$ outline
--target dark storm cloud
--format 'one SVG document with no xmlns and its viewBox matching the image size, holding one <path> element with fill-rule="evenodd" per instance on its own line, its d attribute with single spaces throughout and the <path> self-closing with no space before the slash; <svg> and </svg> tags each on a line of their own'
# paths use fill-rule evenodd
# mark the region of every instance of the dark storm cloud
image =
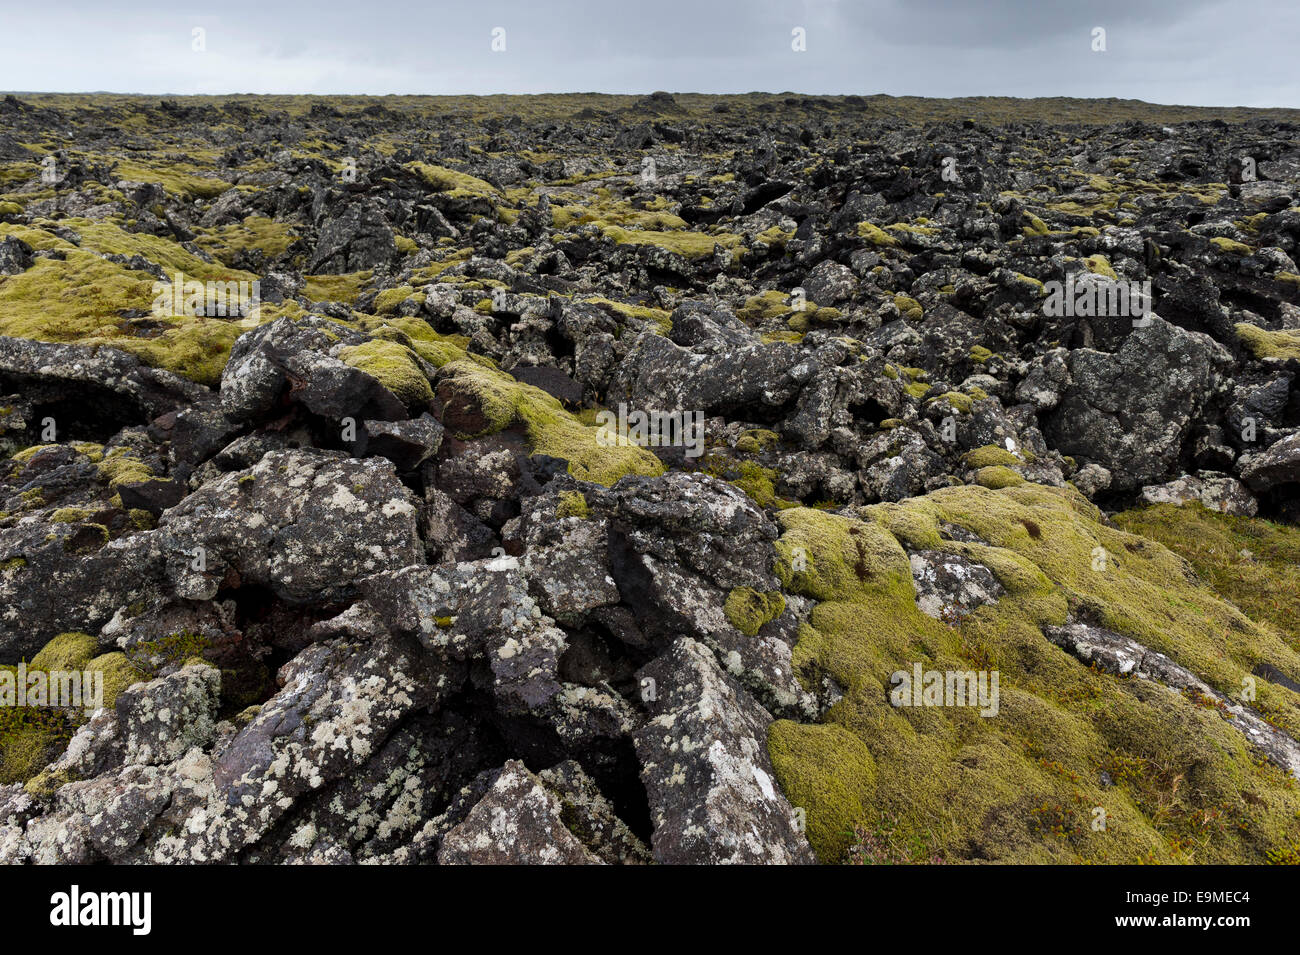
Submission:
<svg viewBox="0 0 1300 955">
<path fill-rule="evenodd" d="M 24 90 L 106 90 L 154 93 L 282 92 L 291 93 L 454 93 L 687 90 L 710 92 L 785 91 L 911 95 L 1117 96 L 1176 103 L 1296 106 L 1300 101 L 1300 80 L 1291 65 L 1300 28 L 1300 8 L 1290 0 L 1265 0 L 1247 5 L 1230 0 L 1096 0 L 1086 3 L 1049 0 L 712 0 L 490 0 L 450 3 L 395 0 L 272 3 L 229 0 L 205 10 L 146 0 L 124 11 L 92 0 L 66 0 L 54 8 L 29 4 L 5 10 L 0 38 L 0 88 Z M 506 51 L 491 51 L 491 30 L 505 28 Z M 1107 51 L 1092 50 L 1092 28 L 1106 29 Z M 791 49 L 792 30 L 805 31 L 807 51 Z M 203 51 L 193 50 L 193 30 L 205 30 Z"/>
</svg>

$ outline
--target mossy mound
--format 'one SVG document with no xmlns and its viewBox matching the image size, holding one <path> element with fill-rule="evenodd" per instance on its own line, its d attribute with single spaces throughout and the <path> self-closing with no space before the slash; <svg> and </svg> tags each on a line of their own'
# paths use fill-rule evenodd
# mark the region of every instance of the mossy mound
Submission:
<svg viewBox="0 0 1300 955">
<path fill-rule="evenodd" d="M 374 339 L 360 345 L 342 348 L 339 352 L 339 358 L 346 363 L 369 374 L 410 407 L 426 406 L 433 400 L 433 392 L 429 381 L 409 350 L 400 343 Z"/>
<path fill-rule="evenodd" d="M 996 466 L 1014 467 L 1022 463 L 1016 456 L 1009 451 L 996 445 L 985 445 L 967 452 L 962 458 L 968 466 L 977 469 Z"/>
<path fill-rule="evenodd" d="M 455 198 L 471 197 L 478 198 L 502 199 L 503 195 L 496 187 L 483 180 L 462 172 L 417 161 L 409 163 L 405 167 L 417 174 L 428 186 L 440 192 L 445 192 Z"/>
<path fill-rule="evenodd" d="M 576 517 L 582 519 L 589 518 L 590 510 L 584 495 L 579 491 L 570 491 L 561 493 L 559 502 L 556 507 L 556 518 Z"/>
<path fill-rule="evenodd" d="M 1221 692 L 1239 698 L 1244 679 L 1262 664 L 1293 678 L 1300 675 L 1300 657 L 1272 628 L 1255 622 L 1199 583 L 1181 558 L 1153 541 L 1108 526 L 1097 509 L 1074 491 L 1026 484 L 1002 490 L 955 486 L 907 502 L 860 508 L 857 518 L 802 508 L 780 511 L 777 571 L 786 590 L 819 600 L 801 633 L 793 662 L 810 687 L 828 675 L 845 690 L 818 728 L 774 722 L 768 745 L 782 787 L 807 814 L 809 837 L 823 862 L 841 859 L 854 842 L 853 830 L 889 818 L 944 859 L 1016 862 L 1260 862 L 1300 841 L 1300 796 L 1294 781 L 1264 761 L 1219 709 L 1146 681 L 1118 679 L 1087 667 L 1046 640 L 1041 629 L 1075 615 L 1130 637 L 1192 669 Z M 907 550 L 945 550 L 988 567 L 1007 591 L 996 603 L 977 607 L 952 628 L 918 610 Z M 975 706 L 891 706 L 892 674 L 923 670 L 997 672 L 1001 677 L 997 715 L 983 716 Z M 1260 678 L 1255 709 L 1293 736 L 1300 730 L 1300 694 Z M 866 749 L 809 743 L 816 733 L 841 742 L 845 731 Z M 953 524 L 988 543 L 954 541 L 940 533 Z M 1106 828 L 1093 829 L 1100 808 Z"/>
<path fill-rule="evenodd" d="M 979 467 L 974 476 L 974 481 L 981 486 L 995 490 L 1009 487 L 1013 487 L 1026 483 L 1021 475 L 1009 467 L 1002 465 Z"/>
<path fill-rule="evenodd" d="M 480 437 L 518 425 L 524 429 L 534 452 L 568 460 L 568 472 L 582 480 L 609 486 L 622 477 L 633 474 L 651 476 L 663 473 L 665 467 L 654 455 L 612 431 L 585 425 L 565 409 L 557 399 L 538 388 L 516 381 L 504 372 L 469 358 L 448 362 L 439 383 L 439 392 L 473 401 L 486 426 L 474 434 L 461 434 L 465 438 Z"/>
<path fill-rule="evenodd" d="M 263 306 L 257 319 L 228 320 L 189 316 L 151 315 L 157 295 L 154 276 L 107 260 L 104 255 L 141 256 L 163 269 L 170 276 L 180 273 L 188 280 L 223 282 L 252 282 L 257 276 L 204 261 L 175 242 L 155 236 L 129 232 L 110 220 L 66 219 L 59 224 L 78 231 L 82 241 L 79 247 L 42 228 L 0 225 L 0 238 L 13 234 L 35 248 L 56 253 L 62 258 L 39 258 L 21 274 L 0 278 L 0 334 L 51 342 L 114 347 L 200 383 L 216 385 L 236 338 L 253 325 L 297 310 L 297 305 Z M 150 315 L 148 326 L 137 324 L 131 315 Z"/>
<path fill-rule="evenodd" d="M 689 261 L 710 257 L 719 248 L 743 255 L 742 236 L 732 233 L 721 232 L 714 234 L 689 231 L 665 231 L 649 229 L 628 229 L 613 225 L 602 228 L 602 233 L 618 245 L 641 245 L 652 246 L 678 254 Z"/>
<path fill-rule="evenodd" d="M 84 708 L 58 708 L 46 706 L 0 705 L 0 784 L 28 781 L 38 774 L 63 748 L 76 730 L 88 717 Z M 44 674 L 48 683 L 52 672 L 101 673 L 103 681 L 102 706 L 111 709 L 121 691 L 143 678 L 120 651 L 97 655 L 99 641 L 89 634 L 73 632 L 58 635 L 37 652 L 24 669 L 28 676 L 36 672 Z M 19 670 L 17 666 L 3 665 L 0 670 L 12 675 L 15 693 Z"/>
<path fill-rule="evenodd" d="M 895 247 L 899 244 L 897 239 L 879 227 L 869 222 L 859 222 L 857 229 L 857 235 L 876 246 L 889 248 Z"/>
<path fill-rule="evenodd" d="M 1235 326 L 1238 338 L 1242 341 L 1256 359 L 1274 358 L 1284 360 L 1293 359 L 1300 360 L 1300 331 L 1290 330 L 1270 331 L 1248 323 L 1240 323 Z"/>
<path fill-rule="evenodd" d="M 1153 539 L 1187 560 L 1201 580 L 1256 621 L 1273 625 L 1292 648 L 1300 651 L 1300 529 L 1259 519 L 1227 515 L 1195 503 L 1184 506 L 1162 504 L 1118 514 L 1113 520 L 1121 529 Z"/>
<path fill-rule="evenodd" d="M 779 591 L 761 592 L 748 587 L 738 587 L 729 592 L 724 605 L 724 611 L 729 623 L 746 636 L 756 636 L 763 625 L 781 615 L 785 609 L 785 598 Z"/>
<path fill-rule="evenodd" d="M 671 314 L 664 310 L 642 305 L 618 302 L 601 297 L 586 298 L 587 302 L 603 306 L 626 318 L 632 318 L 650 323 L 660 334 L 668 335 L 672 328 Z"/>
</svg>

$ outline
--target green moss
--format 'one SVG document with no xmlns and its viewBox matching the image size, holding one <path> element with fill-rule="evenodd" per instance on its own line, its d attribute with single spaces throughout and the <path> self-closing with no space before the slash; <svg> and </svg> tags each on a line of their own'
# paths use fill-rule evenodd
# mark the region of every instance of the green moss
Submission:
<svg viewBox="0 0 1300 955">
<path fill-rule="evenodd" d="M 785 599 L 779 591 L 761 592 L 748 587 L 739 587 L 730 591 L 725 601 L 724 610 L 727 620 L 738 630 L 747 636 L 754 637 L 764 624 L 780 616 L 785 611 Z"/>
<path fill-rule="evenodd" d="M 17 710 L 0 714 L 0 784 L 24 782 L 38 773 L 57 753 L 70 737 L 71 731 L 62 715 L 41 711 Z"/>
<path fill-rule="evenodd" d="M 242 254 L 252 251 L 263 252 L 270 260 L 278 259 L 298 238 L 293 226 L 262 216 L 249 216 L 239 223 L 203 230 L 194 241 L 220 261 L 228 265 L 234 261 Z"/>
<path fill-rule="evenodd" d="M 191 200 L 216 198 L 231 188 L 230 183 L 205 175 L 206 171 L 194 165 L 169 160 L 155 164 L 143 162 L 117 162 L 112 173 L 115 178 L 147 183 L 152 182 L 160 183 L 167 192 Z"/>
<path fill-rule="evenodd" d="M 783 229 L 778 226 L 773 226 L 754 235 L 754 240 L 775 249 L 783 249 L 794 236 L 796 231 Z"/>
<path fill-rule="evenodd" d="M 955 410 L 963 414 L 968 414 L 972 412 L 974 397 L 958 392 L 949 391 L 942 394 L 931 400 L 934 401 L 945 401 Z"/>
<path fill-rule="evenodd" d="M 49 520 L 55 523 L 74 523 L 86 520 L 90 516 L 90 512 L 86 509 L 73 507 L 55 509 Z"/>
<path fill-rule="evenodd" d="M 601 231 L 608 238 L 621 245 L 651 245 L 680 255 L 689 260 L 695 260 L 712 256 L 718 247 L 735 252 L 738 257 L 743 255 L 742 237 L 736 234 L 723 232 L 712 234 L 690 231 L 670 231 L 626 229 L 613 225 L 603 227 Z"/>
<path fill-rule="evenodd" d="M 838 724 L 806 725 L 787 720 L 777 720 L 769 726 L 768 747 L 774 768 L 792 806 L 805 811 L 809 841 L 820 860 L 829 861 L 841 859 L 850 843 L 854 828 L 865 816 L 875 791 L 875 763 L 870 751 L 856 736 Z M 820 767 L 818 772 L 808 772 L 809 767 Z"/>
<path fill-rule="evenodd" d="M 1274 626 L 1292 649 L 1300 650 L 1300 528 L 1255 518 L 1222 514 L 1195 503 L 1183 506 L 1163 504 L 1121 513 L 1112 519 L 1123 530 L 1155 540 L 1187 560 L 1200 579 L 1247 614 L 1252 620 Z"/>
<path fill-rule="evenodd" d="M 192 658 L 202 659 L 205 652 L 211 648 L 212 644 L 211 640 L 205 636 L 188 630 L 180 630 L 153 640 L 133 644 L 130 649 L 131 659 L 135 664 L 152 672 L 156 672 L 169 664 L 182 664 Z"/>
<path fill-rule="evenodd" d="M 445 378 L 440 382 L 440 391 L 445 387 L 453 394 L 473 400 L 486 420 L 488 426 L 478 435 L 462 435 L 467 438 L 494 433 L 515 425 L 523 426 L 535 452 L 568 460 L 570 473 L 580 479 L 608 486 L 629 474 L 656 475 L 663 473 L 663 464 L 646 449 L 631 444 L 623 437 L 611 431 L 583 425 L 552 396 L 537 388 L 518 382 L 503 372 L 467 358 L 444 365 Z"/>
<path fill-rule="evenodd" d="M 342 348 L 339 352 L 339 358 L 346 363 L 368 373 L 410 407 L 426 406 L 433 400 L 433 391 L 428 379 L 412 356 L 411 351 L 399 343 L 380 340 L 371 340 L 360 345 Z"/>
<path fill-rule="evenodd" d="M 1084 259 L 1085 265 L 1090 272 L 1101 275 L 1106 278 L 1114 281 L 1118 279 L 1117 274 L 1106 257 L 1100 254 L 1094 254 Z"/>
<path fill-rule="evenodd" d="M 111 708 L 122 691 L 143 679 L 143 675 L 134 667 L 123 653 L 114 651 L 91 659 L 86 664 L 86 670 L 102 672 L 104 681 L 103 690 L 104 708 Z"/>
<path fill-rule="evenodd" d="M 1038 235 L 1045 236 L 1050 233 L 1048 226 L 1044 223 L 1042 219 L 1030 212 L 1025 212 L 1023 215 L 1030 223 L 1022 229 L 1025 235 Z"/>
<path fill-rule="evenodd" d="M 982 364 L 987 363 L 994 353 L 984 346 L 976 345 L 971 350 L 968 357 L 973 361 Z"/>
<path fill-rule="evenodd" d="M 361 316 L 356 326 L 376 338 L 397 342 L 408 347 L 422 359 L 438 369 L 449 362 L 467 357 L 468 337 L 461 335 L 443 335 L 435 331 L 423 320 L 411 317 L 396 317 L 380 319 Z"/>
<path fill-rule="evenodd" d="M 766 468 L 752 461 L 741 461 L 734 464 L 740 475 L 732 482 L 752 499 L 761 507 L 765 508 L 778 505 L 781 500 L 776 493 L 776 483 L 779 477 L 776 471 L 770 468 Z"/>
<path fill-rule="evenodd" d="M 310 301 L 321 301 L 338 302 L 350 306 L 354 304 L 364 288 L 368 285 L 372 277 L 372 271 L 367 270 L 358 272 L 333 275 L 309 275 L 304 277 L 303 296 Z"/>
<path fill-rule="evenodd" d="M 771 450 L 779 446 L 780 438 L 775 432 L 763 429 L 752 429 L 743 433 L 737 441 L 735 446 L 737 451 L 750 454 L 756 454 Z"/>
<path fill-rule="evenodd" d="M 11 457 L 12 461 L 25 465 L 43 450 L 60 447 L 60 445 L 54 444 L 43 444 L 29 447 L 14 453 Z"/>
<path fill-rule="evenodd" d="M 997 489 L 1017 486 L 1024 483 L 1024 478 L 1015 471 L 1008 467 L 1000 465 L 979 467 L 974 476 L 974 482 L 983 487 Z"/>
<path fill-rule="evenodd" d="M 31 668 L 45 671 L 56 670 L 70 671 L 82 668 L 98 651 L 98 643 L 95 637 L 81 632 L 69 632 L 57 636 L 47 643 L 31 660 Z"/>
<path fill-rule="evenodd" d="M 757 325 L 767 320 L 781 318 L 794 311 L 789 302 L 789 296 L 778 290 L 768 290 L 748 298 L 736 312 L 737 317 L 751 325 Z"/>
<path fill-rule="evenodd" d="M 16 572 L 26 567 L 27 563 L 26 559 L 22 557 L 13 557 L 0 562 L 0 573 Z"/>
<path fill-rule="evenodd" d="M 1238 323 L 1235 327 L 1239 339 L 1244 343 L 1255 358 L 1261 360 L 1268 358 L 1286 360 L 1293 359 L 1300 360 L 1300 331 L 1290 330 L 1270 331 L 1248 323 Z"/>
<path fill-rule="evenodd" d="M 455 198 L 474 197 L 496 200 L 501 200 L 503 196 L 500 190 L 483 180 L 470 175 L 443 167 L 419 162 L 406 163 L 406 168 L 414 172 L 429 186 L 438 192 L 445 192 Z"/>
<path fill-rule="evenodd" d="M 108 481 L 112 487 L 128 483 L 136 483 L 156 478 L 147 464 L 135 456 L 129 449 L 120 447 L 112 450 L 96 465 L 100 476 Z"/>
<path fill-rule="evenodd" d="M 23 207 L 17 203 L 8 201 L 0 202 L 0 216 L 9 216 L 18 215 L 23 212 Z"/>
<path fill-rule="evenodd" d="M 115 264 L 88 250 L 143 256 L 171 273 L 183 272 L 187 278 L 216 281 L 251 281 L 257 277 L 206 263 L 174 242 L 158 237 L 128 233 L 109 222 L 70 219 L 65 222 L 83 234 L 81 249 L 36 229 L 27 234 L 38 246 L 58 251 L 64 258 L 41 258 L 19 275 L 0 278 L 0 334 L 46 341 L 75 343 L 91 346 L 108 345 L 130 353 L 155 366 L 162 367 L 205 384 L 216 385 L 234 340 L 251 325 L 251 320 L 227 321 L 188 316 L 164 316 L 157 329 L 142 337 L 126 315 L 151 312 L 156 295 L 153 276 Z M 262 318 L 269 320 L 276 310 L 263 305 Z M 0 226 L 0 234 L 11 228 Z"/>
<path fill-rule="evenodd" d="M 672 327 L 671 314 L 664 310 L 651 307 L 613 301 L 602 297 L 595 297 L 584 300 L 592 303 L 604 306 L 624 317 L 636 319 L 651 323 L 660 334 L 668 334 Z"/>
<path fill-rule="evenodd" d="M 814 323 L 828 324 L 838 321 L 842 316 L 838 309 L 831 307 L 820 307 L 810 303 L 805 303 L 805 308 L 792 311 L 787 319 L 787 325 L 791 330 L 802 333 L 808 331 Z"/>
<path fill-rule="evenodd" d="M 1258 862 L 1300 840 L 1300 794 L 1283 773 L 1261 763 L 1243 735 L 1215 710 L 1137 680 L 1120 680 L 1092 670 L 1046 641 L 1041 629 L 1075 611 L 1162 652 L 1196 671 L 1225 693 L 1238 694 L 1242 678 L 1261 661 L 1291 675 L 1300 672 L 1300 657 L 1271 631 L 1254 623 L 1195 581 L 1180 558 L 1157 544 L 1106 525 L 1099 511 L 1075 491 L 1026 485 L 998 491 L 975 487 L 949 487 L 909 501 L 858 509 L 859 519 L 802 508 L 780 511 L 776 569 L 785 590 L 817 600 L 793 654 L 796 671 L 812 685 L 829 676 L 845 693 L 824 719 L 839 730 L 826 742 L 793 737 L 797 723 L 775 723 L 768 742 L 779 781 L 794 805 L 807 809 L 809 834 L 823 862 L 839 859 L 854 827 L 887 816 L 897 819 L 902 837 L 926 837 L 943 858 L 1014 862 Z M 904 543 L 911 549 L 940 549 L 983 563 L 1007 589 L 1003 597 L 948 626 L 919 612 Z M 891 674 L 918 663 L 928 670 L 995 670 L 1001 675 L 998 715 L 981 717 L 973 707 L 891 707 Z M 1292 733 L 1300 695 L 1261 679 L 1258 707 Z M 958 525 L 988 543 L 964 543 L 941 536 L 940 525 Z M 1093 832 L 1088 824 L 1097 805 L 1109 814 L 1106 831 Z M 1102 566 L 1094 558 L 1098 548 L 1114 556 Z M 1104 769 L 1117 783 L 1106 788 L 1098 781 Z"/>
<path fill-rule="evenodd" d="M 1022 463 L 1015 455 L 1003 448 L 996 445 L 985 445 L 967 452 L 963 457 L 966 464 L 973 468 L 981 468 L 995 466 L 1015 467 Z"/>
<path fill-rule="evenodd" d="M 1213 237 L 1208 241 L 1221 251 L 1232 255 L 1241 256 L 1248 256 L 1253 254 L 1253 250 L 1248 246 L 1240 242 L 1224 237 Z"/>
<path fill-rule="evenodd" d="M 934 228 L 925 226 L 924 224 L 914 224 L 899 222 L 884 227 L 889 231 L 902 232 L 911 235 L 917 235 L 930 236 L 938 234 L 938 230 Z M 924 222 L 929 220 L 918 220 L 918 222 Z"/>
<path fill-rule="evenodd" d="M 903 317 L 912 322 L 920 322 L 924 315 L 924 309 L 917 300 L 909 296 L 901 294 L 896 294 L 893 300 L 895 305 Z"/>
<path fill-rule="evenodd" d="M 678 216 L 658 210 L 643 211 L 635 209 L 626 203 L 602 200 L 590 206 L 557 204 L 552 206 L 552 216 L 554 227 L 565 230 L 573 226 L 593 224 L 603 229 L 608 226 L 634 226 L 641 229 L 674 231 L 688 229 L 688 224 Z"/>
<path fill-rule="evenodd" d="M 0 706 L 0 784 L 38 780 L 35 792 L 48 792 L 69 779 L 57 779 L 39 773 L 41 769 L 61 751 L 76 729 L 87 717 L 84 711 L 30 706 Z M 74 632 L 61 634 L 49 641 L 33 658 L 26 673 L 63 671 L 99 672 L 103 674 L 103 707 L 111 708 L 119 692 L 140 677 L 119 652 L 95 656 L 99 646 L 92 635 Z M 0 666 L 16 680 L 18 673 L 14 666 Z"/>
<path fill-rule="evenodd" d="M 582 492 L 576 490 L 562 493 L 556 508 L 556 518 L 575 517 L 586 520 L 590 515 L 588 504 Z"/>
<path fill-rule="evenodd" d="M 422 305 L 426 295 L 422 292 L 417 292 L 411 285 L 402 285 L 382 292 L 377 295 L 374 302 L 374 310 L 380 314 L 390 314 L 395 313 L 400 305 L 409 299 L 413 299 Z"/>
<path fill-rule="evenodd" d="M 867 240 L 876 246 L 889 248 L 898 246 L 898 240 L 874 224 L 865 221 L 859 223 L 857 227 L 857 233 L 859 237 Z"/>
</svg>

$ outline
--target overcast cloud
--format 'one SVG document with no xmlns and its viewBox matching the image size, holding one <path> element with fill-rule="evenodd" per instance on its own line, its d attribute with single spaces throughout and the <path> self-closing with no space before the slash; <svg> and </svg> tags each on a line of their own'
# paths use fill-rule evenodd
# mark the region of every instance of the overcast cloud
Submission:
<svg viewBox="0 0 1300 955">
<path fill-rule="evenodd" d="M 1161 103 L 1226 106 L 1300 106 L 1300 5 L 1293 0 L 991 0 L 979 3 L 956 0 L 522 0 L 315 2 L 234 1 L 189 11 L 153 0 L 132 3 L 129 10 L 98 0 L 61 0 L 47 5 L 0 0 L 0 89 L 67 92 L 405 94 L 686 91 L 732 93 L 752 91 L 950 96 L 978 95 L 1122 97 Z M 792 29 L 806 30 L 806 52 L 792 51 Z M 1106 52 L 1093 52 L 1093 28 L 1106 29 Z M 492 30 L 505 29 L 505 51 L 492 52 Z M 192 50 L 194 28 L 204 30 L 205 51 Z"/>
</svg>

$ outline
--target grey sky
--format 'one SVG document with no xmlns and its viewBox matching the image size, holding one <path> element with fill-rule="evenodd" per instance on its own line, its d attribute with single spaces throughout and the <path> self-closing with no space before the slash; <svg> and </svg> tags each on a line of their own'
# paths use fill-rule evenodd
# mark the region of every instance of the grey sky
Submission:
<svg viewBox="0 0 1300 955">
<path fill-rule="evenodd" d="M 977 95 L 1121 97 L 1176 104 L 1300 107 L 1300 5 L 1293 0 L 869 0 L 431 0 L 225 1 L 184 13 L 175 3 L 141 0 L 127 8 L 100 0 L 65 0 L 44 4 L 0 0 L 0 90 L 168 93 L 487 93 L 691 91 L 729 93 L 752 91 L 950 96 Z M 1093 27 L 1106 29 L 1106 52 L 1093 52 Z M 806 52 L 792 51 L 792 29 L 806 30 Z M 492 52 L 492 30 L 505 29 L 505 51 Z M 193 29 L 205 30 L 205 52 L 193 51 Z"/>
</svg>

